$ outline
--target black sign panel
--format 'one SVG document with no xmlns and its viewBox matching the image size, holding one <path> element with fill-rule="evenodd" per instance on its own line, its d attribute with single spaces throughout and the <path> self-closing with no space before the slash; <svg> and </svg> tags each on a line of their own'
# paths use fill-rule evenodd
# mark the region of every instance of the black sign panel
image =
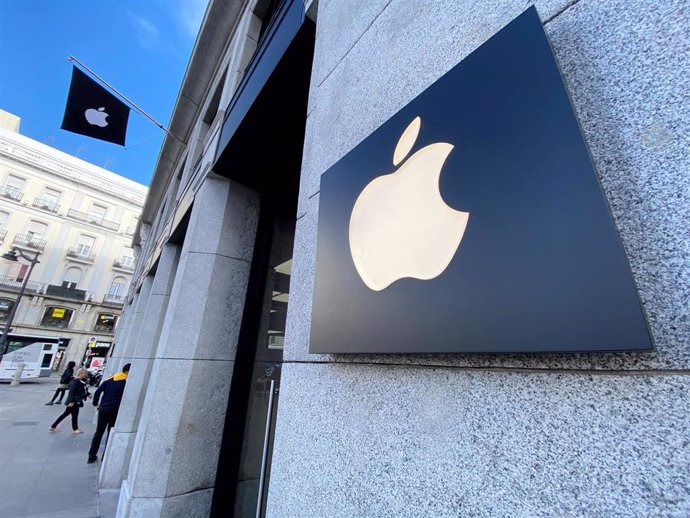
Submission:
<svg viewBox="0 0 690 518">
<path fill-rule="evenodd" d="M 77 68 L 73 66 L 72 78 L 63 120 L 61 128 L 71 132 L 110 142 L 124 146 L 129 115 L 129 107 L 93 79 Z"/>
<path fill-rule="evenodd" d="M 410 103 L 322 175 L 310 352 L 317 353 L 406 353 L 461 352 L 483 353 L 645 350 L 654 348 L 627 261 L 564 85 L 536 10 L 531 7 Z"/>
</svg>

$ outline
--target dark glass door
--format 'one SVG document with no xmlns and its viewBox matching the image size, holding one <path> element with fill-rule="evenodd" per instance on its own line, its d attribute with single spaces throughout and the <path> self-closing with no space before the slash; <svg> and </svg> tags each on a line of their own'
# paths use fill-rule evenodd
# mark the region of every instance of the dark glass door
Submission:
<svg viewBox="0 0 690 518">
<path fill-rule="evenodd" d="M 278 403 L 287 311 L 294 236 L 294 224 L 295 214 L 291 214 L 277 214 L 273 224 L 268 264 L 267 264 L 257 337 L 255 357 L 252 365 L 245 424 L 236 490 L 234 516 L 240 518 L 264 517 L 268 483 L 270 479 L 270 465 L 276 412 Z"/>
<path fill-rule="evenodd" d="M 300 173 L 304 143 L 308 96 L 316 25 L 301 12 L 300 16 L 286 18 L 285 30 L 297 29 L 292 23 L 302 23 L 252 106 L 232 135 L 219 155 L 213 171 L 254 190 L 261 195 L 260 216 L 232 378 L 211 513 L 213 517 L 259 518 L 265 516 L 276 417 L 279 401 L 283 353 Z M 276 30 L 273 36 L 279 44 L 287 33 Z M 301 2 L 289 2 L 297 10 L 303 9 Z"/>
<path fill-rule="evenodd" d="M 231 386 L 230 398 L 219 465 L 212 515 L 221 517 L 258 518 L 265 516 L 275 424 L 280 391 L 280 383 L 292 261 L 296 208 L 294 189 L 278 193 L 264 193 L 250 279 Z"/>
</svg>

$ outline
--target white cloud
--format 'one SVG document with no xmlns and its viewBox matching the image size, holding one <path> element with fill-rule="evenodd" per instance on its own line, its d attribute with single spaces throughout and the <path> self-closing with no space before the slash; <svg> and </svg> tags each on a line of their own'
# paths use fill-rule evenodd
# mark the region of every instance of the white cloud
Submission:
<svg viewBox="0 0 690 518">
<path fill-rule="evenodd" d="M 129 11 L 127 11 L 128 18 L 134 27 L 137 33 L 139 42 L 141 46 L 147 49 L 152 49 L 158 46 L 160 39 L 160 31 L 154 24 L 145 18 Z"/>
</svg>

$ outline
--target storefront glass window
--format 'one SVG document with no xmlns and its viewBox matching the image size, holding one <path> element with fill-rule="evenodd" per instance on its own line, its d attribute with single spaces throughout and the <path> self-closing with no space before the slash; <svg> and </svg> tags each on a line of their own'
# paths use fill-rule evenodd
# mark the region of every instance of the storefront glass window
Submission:
<svg viewBox="0 0 690 518">
<path fill-rule="evenodd" d="M 15 301 L 10 299 L 0 298 L 0 321 L 6 321 L 8 316 L 14 305 Z"/>
<path fill-rule="evenodd" d="M 94 328 L 95 332 L 112 334 L 117 320 L 117 315 L 105 313 L 100 313 L 102 314 L 98 314 Z"/>
<path fill-rule="evenodd" d="M 41 323 L 42 326 L 64 329 L 68 328 L 74 310 L 64 307 L 48 306 L 45 311 Z"/>
</svg>

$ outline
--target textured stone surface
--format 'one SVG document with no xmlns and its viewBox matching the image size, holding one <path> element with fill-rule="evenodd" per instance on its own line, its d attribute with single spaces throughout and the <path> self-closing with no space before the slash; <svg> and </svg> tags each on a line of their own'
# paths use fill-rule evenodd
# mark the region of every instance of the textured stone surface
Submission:
<svg viewBox="0 0 690 518">
<path fill-rule="evenodd" d="M 258 199 L 253 192 L 224 179 L 214 177 L 206 180 L 195 203 L 172 287 L 144 402 L 127 479 L 130 496 L 120 506 L 129 507 L 127 516 L 142 516 L 148 512 L 163 516 L 184 515 L 184 507 L 165 509 L 173 500 L 166 499 L 156 503 L 157 499 L 180 496 L 181 506 L 194 501 L 190 494 L 207 490 L 214 486 L 218 453 L 222 436 L 235 348 L 241 320 L 251 256 L 258 214 Z"/>
<path fill-rule="evenodd" d="M 117 323 L 113 340 L 114 347 L 111 351 L 111 356 L 105 364 L 105 368 L 103 374 L 106 378 L 113 375 L 119 369 L 117 369 L 120 365 L 120 359 L 124 348 L 120 345 L 126 340 L 126 337 L 131 328 L 130 324 L 133 308 L 130 302 L 123 307 L 122 313 Z"/>
<path fill-rule="evenodd" d="M 214 486 L 218 452 L 221 441 L 233 362 L 221 361 L 156 359 L 154 366 L 134 452 L 128 480 L 128 484 L 133 498 L 144 498 L 172 496 L 208 488 Z"/>
<path fill-rule="evenodd" d="M 119 411 L 115 427 L 111 430 L 99 481 L 100 486 L 106 488 L 119 488 L 122 481 L 126 478 L 147 388 L 162 326 L 180 255 L 180 247 L 168 244 L 163 247 L 151 288 L 150 294 L 134 351 L 134 356 Z"/>
<path fill-rule="evenodd" d="M 167 317 L 162 329 L 157 356 L 165 358 L 198 358 L 230 360 L 234 358 L 243 310 L 250 267 L 248 262 L 221 255 L 190 253 L 182 256 L 175 285 L 170 298 Z"/>
<path fill-rule="evenodd" d="M 489 356 L 332 356 L 308 355 L 308 347 L 318 204 L 318 178 L 327 168 L 447 70 L 472 51 L 516 14 L 514 4 L 467 6 L 465 2 L 437 2 L 438 6 L 422 7 L 404 31 L 394 30 L 409 2 L 392 2 L 367 30 L 318 89 L 317 98 L 339 101 L 320 103 L 308 120 L 294 267 L 285 355 L 293 361 L 344 361 L 449 365 L 597 369 L 682 369 L 690 366 L 690 168 L 690 104 L 681 102 L 690 87 L 690 67 L 685 52 L 690 39 L 682 2 L 638 2 L 580 0 L 553 18 L 559 7 L 537 3 L 542 19 L 554 18 L 545 25 L 591 150 L 604 189 L 623 240 L 657 346 L 656 352 L 589 355 Z M 395 67 L 382 65 L 391 62 L 386 53 L 395 53 Z M 318 11 L 321 17 L 328 3 Z"/>
<path fill-rule="evenodd" d="M 359 38 L 384 10 L 391 0 L 375 0 L 363 3 L 354 10 L 352 4 L 336 0 L 320 0 L 318 9 L 316 41 L 312 77 L 312 83 L 318 86 L 324 81 L 333 70 L 337 64 L 350 50 Z"/>
<path fill-rule="evenodd" d="M 157 356 L 164 358 L 197 358 L 233 360 L 241 321 L 258 218 L 258 197 L 254 192 L 238 184 L 222 178 L 211 177 L 206 179 L 200 191 L 201 198 L 195 201 L 168 306 L 168 312 L 161 333 Z"/>
<path fill-rule="evenodd" d="M 145 392 L 151 373 L 152 360 L 137 358 L 131 360 L 131 367 L 128 376 L 115 427 L 113 432 L 136 432 L 137 426 L 141 412 L 141 408 L 143 404 L 143 397 L 139 397 Z"/>
<path fill-rule="evenodd" d="M 686 2 L 627 2 L 610 0 L 606 2 L 581 1 L 546 27 L 578 113 L 605 191 L 641 292 L 659 348 L 659 354 L 668 365 L 688 367 L 690 351 L 687 346 L 690 335 L 690 157 L 687 151 L 690 144 L 690 104 L 686 101 L 690 83 L 690 61 L 683 49 L 690 47 Z"/>
<path fill-rule="evenodd" d="M 318 219 L 318 209 L 319 195 L 309 199 L 308 211 L 296 224 L 288 308 L 288 317 L 286 323 L 286 338 L 283 357 L 285 361 L 314 360 L 329 361 L 331 355 L 320 355 L 308 354 L 308 346 L 310 333 L 313 289 L 314 284 L 316 243 Z"/>
<path fill-rule="evenodd" d="M 111 431 L 108 439 L 106 451 L 99 479 L 99 485 L 103 488 L 118 488 L 122 482 L 127 476 L 133 451 L 140 419 L 143 411 L 144 403 L 153 364 L 153 359 L 145 359 L 135 358 L 131 360 L 132 365 L 128 379 L 115 426 Z"/>
<path fill-rule="evenodd" d="M 136 303 L 132 305 L 133 310 L 131 319 L 129 323 L 129 330 L 124 341 L 120 344 L 121 348 L 121 361 L 117 366 L 115 373 L 120 370 L 122 366 L 132 358 L 137 347 L 139 337 L 141 330 L 153 282 L 154 275 L 147 275 L 143 280 L 141 288 L 136 297 Z"/>
<path fill-rule="evenodd" d="M 121 487 L 122 481 L 126 478 L 130 460 L 135 440 L 135 433 L 131 432 L 118 432 L 113 428 L 108 437 L 106 452 L 100 471 L 98 483 L 100 488 L 111 489 L 116 489 Z"/>
<path fill-rule="evenodd" d="M 158 344 L 158 340 L 163 322 L 165 312 L 169 300 L 170 294 L 158 294 L 151 292 L 141 326 L 138 330 L 133 353 L 133 357 L 140 358 L 154 358 Z"/>
<path fill-rule="evenodd" d="M 304 203 L 303 197 L 313 195 L 319 189 L 319 176 L 348 151 L 430 85 L 533 3 L 522 0 L 510 0 L 502 2 L 478 2 L 471 0 L 381 0 L 363 3 L 354 8 L 350 2 L 333 0 L 319 3 L 316 44 L 310 96 L 310 112 L 304 149 L 315 148 L 316 153 L 305 153 L 302 172 L 303 192 L 300 205 Z M 535 3 L 542 19 L 550 19 L 572 0 L 546 0 Z"/>
<path fill-rule="evenodd" d="M 129 511 L 129 505 L 131 501 L 131 496 L 127 480 L 124 480 L 122 484 L 119 496 L 116 513 L 116 518 L 127 518 Z M 151 514 L 151 516 L 156 516 L 155 514 Z"/>
<path fill-rule="evenodd" d="M 341 61 L 378 21 L 379 17 L 397 17 L 396 27 L 400 34 L 393 36 L 416 38 L 420 49 L 432 41 L 437 32 L 416 33 L 417 20 L 423 23 L 435 16 L 444 29 L 448 23 L 449 30 L 444 32 L 448 34 L 460 35 L 463 27 L 479 27 L 483 32 L 475 35 L 480 44 L 494 30 L 503 26 L 532 3 L 518 0 L 505 1 L 498 4 L 479 3 L 469 0 L 444 1 L 394 0 L 375 0 L 358 4 L 355 9 L 351 2 L 334 0 L 319 0 L 317 31 L 312 84 L 321 85 L 335 69 Z M 566 0 L 547 0 L 535 2 L 543 19 L 550 18 L 570 2 Z"/>
<path fill-rule="evenodd" d="M 107 377 L 111 376 L 121 368 L 124 363 L 122 359 L 127 352 L 126 345 L 129 337 L 132 332 L 132 323 L 134 316 L 139 295 L 135 294 L 132 302 L 125 306 L 125 313 L 123 313 L 123 320 L 117 324 L 114 340 L 114 347 L 111 358 L 106 362 L 106 367 L 103 375 Z"/>
<path fill-rule="evenodd" d="M 188 494 L 163 498 L 133 498 L 129 503 L 129 513 L 126 518 L 150 518 L 154 516 L 166 517 L 193 518 L 207 518 L 210 512 L 212 499 L 212 490 L 208 489 L 193 492 Z"/>
<path fill-rule="evenodd" d="M 179 258 L 181 251 L 181 247 L 173 244 L 167 244 L 163 246 L 154 278 L 154 282 L 151 291 L 151 296 L 169 296 L 172 291 L 176 272 L 179 262 Z M 152 310 L 148 306 L 147 311 Z"/>
<path fill-rule="evenodd" d="M 251 261 L 259 208 L 259 198 L 255 192 L 237 183 L 211 174 L 196 194 L 195 201 L 189 224 L 189 229 L 203 229 L 203 232 L 188 232 L 182 253 L 184 255 L 189 252 L 197 253 L 218 254 L 247 261 Z"/>
<path fill-rule="evenodd" d="M 687 412 L 690 376 L 648 376 L 472 371 L 438 368 L 318 364 L 289 364 L 283 370 L 267 516 L 274 518 L 344 517 L 408 517 L 507 516 L 542 517 L 565 516 L 592 517 L 681 517 L 690 514 L 690 417 Z"/>
</svg>

